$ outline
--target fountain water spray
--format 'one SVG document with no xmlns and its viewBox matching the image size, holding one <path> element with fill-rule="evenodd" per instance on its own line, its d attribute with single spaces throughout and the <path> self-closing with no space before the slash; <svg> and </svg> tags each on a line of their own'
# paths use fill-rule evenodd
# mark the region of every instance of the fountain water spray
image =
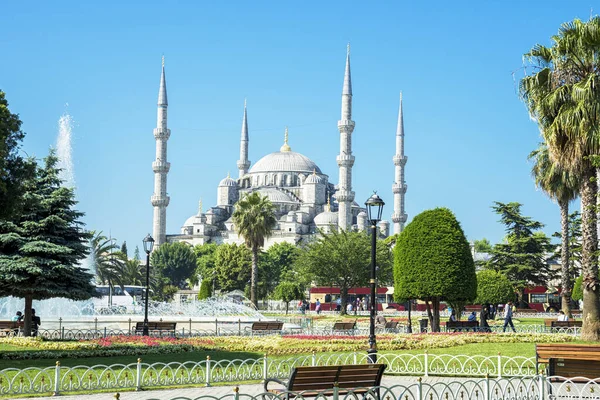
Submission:
<svg viewBox="0 0 600 400">
<path fill-rule="evenodd" d="M 71 115 L 66 112 L 59 118 L 58 125 L 58 136 L 56 145 L 56 149 L 58 160 L 58 166 L 61 170 L 59 175 L 63 183 L 67 187 L 75 187 L 75 180 L 72 156 L 72 133 L 73 119 Z"/>
</svg>

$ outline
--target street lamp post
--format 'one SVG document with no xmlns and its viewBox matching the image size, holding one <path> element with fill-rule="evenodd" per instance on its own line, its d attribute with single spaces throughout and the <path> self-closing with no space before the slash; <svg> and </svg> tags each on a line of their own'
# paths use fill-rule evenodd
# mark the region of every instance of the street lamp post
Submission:
<svg viewBox="0 0 600 400">
<path fill-rule="evenodd" d="M 370 281 L 371 289 L 370 326 L 368 360 L 369 363 L 377 363 L 377 351 L 375 329 L 375 321 L 377 308 L 376 301 L 376 242 L 378 234 L 377 231 L 377 224 L 381 219 L 384 203 L 382 199 L 375 193 L 365 203 L 367 210 L 368 219 L 370 223 L 371 231 L 371 277 Z"/>
<path fill-rule="evenodd" d="M 145 312 L 143 330 L 143 336 L 148 336 L 149 334 L 148 308 L 149 306 L 149 279 L 150 257 L 150 253 L 152 252 L 154 244 L 154 239 L 148 234 L 143 240 L 143 244 L 146 255 L 146 279 L 145 308 Z"/>
</svg>

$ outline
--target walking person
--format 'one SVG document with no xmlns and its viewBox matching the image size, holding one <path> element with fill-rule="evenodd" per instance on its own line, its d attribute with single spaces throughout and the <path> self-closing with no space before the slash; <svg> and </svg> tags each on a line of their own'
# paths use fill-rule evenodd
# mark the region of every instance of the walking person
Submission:
<svg viewBox="0 0 600 400">
<path fill-rule="evenodd" d="M 490 312 L 488 306 L 489 305 L 483 305 L 480 314 L 480 332 L 491 332 L 491 330 L 488 323 L 488 319 L 490 316 Z"/>
<path fill-rule="evenodd" d="M 508 325 L 512 328 L 513 332 L 517 333 L 516 332 L 512 319 L 513 313 L 513 305 L 512 301 L 509 301 L 505 306 L 505 319 L 503 328 L 503 332 L 505 332 Z"/>
<path fill-rule="evenodd" d="M 320 314 L 321 312 L 321 304 L 319 299 L 317 299 L 316 302 L 315 310 L 317 314 Z"/>
</svg>

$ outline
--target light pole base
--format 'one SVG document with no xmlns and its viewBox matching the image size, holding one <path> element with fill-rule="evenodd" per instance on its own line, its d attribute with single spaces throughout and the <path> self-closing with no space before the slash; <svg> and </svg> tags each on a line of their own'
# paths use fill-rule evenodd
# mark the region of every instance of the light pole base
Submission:
<svg viewBox="0 0 600 400">
<path fill-rule="evenodd" d="M 367 362 L 370 364 L 375 364 L 377 361 L 377 350 L 372 348 L 368 350 L 367 358 Z"/>
</svg>

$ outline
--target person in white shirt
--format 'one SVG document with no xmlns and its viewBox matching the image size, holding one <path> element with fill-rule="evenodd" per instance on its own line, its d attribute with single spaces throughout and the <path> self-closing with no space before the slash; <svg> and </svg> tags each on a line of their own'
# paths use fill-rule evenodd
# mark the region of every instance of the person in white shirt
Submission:
<svg viewBox="0 0 600 400">
<path fill-rule="evenodd" d="M 569 319 L 567 315 L 566 316 L 562 310 L 560 310 L 559 313 L 557 320 L 558 321 L 568 321 Z"/>
<path fill-rule="evenodd" d="M 505 332 L 507 327 L 510 326 L 515 334 L 516 332 L 512 319 L 513 314 L 513 310 L 512 307 L 513 303 L 509 301 L 505 306 L 505 319 L 503 328 L 503 332 Z"/>
</svg>

